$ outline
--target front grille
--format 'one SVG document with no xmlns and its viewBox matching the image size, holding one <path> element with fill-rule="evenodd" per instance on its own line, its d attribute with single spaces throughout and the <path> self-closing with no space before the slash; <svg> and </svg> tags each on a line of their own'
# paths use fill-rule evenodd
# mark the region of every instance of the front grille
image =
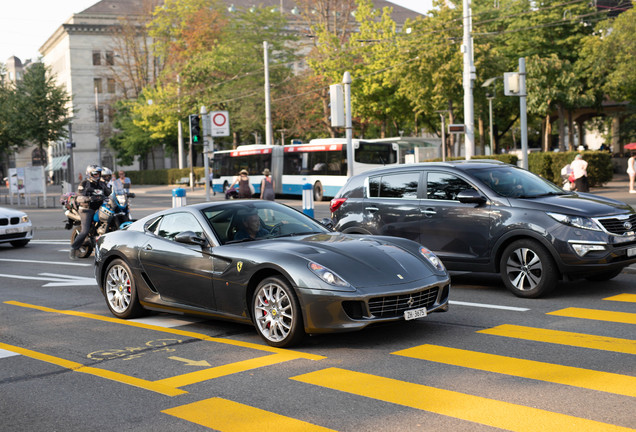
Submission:
<svg viewBox="0 0 636 432">
<path fill-rule="evenodd" d="M 634 232 L 636 229 L 636 213 L 628 216 L 601 218 L 599 218 L 598 221 L 603 227 L 607 232 L 618 235 L 623 235 L 627 233 Z"/>
<path fill-rule="evenodd" d="M 421 291 L 408 294 L 404 294 L 391 296 L 376 297 L 369 299 L 369 308 L 372 315 L 377 318 L 400 317 L 407 310 L 433 306 L 438 296 L 439 287 L 433 287 Z"/>
<path fill-rule="evenodd" d="M 0 226 L 6 226 L 10 224 L 12 225 L 16 225 L 20 223 L 20 218 L 18 217 L 14 217 L 10 218 L 0 218 Z"/>
</svg>

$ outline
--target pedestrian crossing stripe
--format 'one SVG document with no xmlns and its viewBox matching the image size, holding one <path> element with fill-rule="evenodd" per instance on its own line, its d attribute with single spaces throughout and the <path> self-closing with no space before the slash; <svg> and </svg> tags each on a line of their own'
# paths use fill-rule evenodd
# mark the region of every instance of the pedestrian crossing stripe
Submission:
<svg viewBox="0 0 636 432">
<path fill-rule="evenodd" d="M 455 418 L 511 431 L 526 432 L 542 431 L 547 432 L 579 431 L 592 432 L 633 431 L 633 429 L 511 403 L 413 383 L 337 368 L 328 368 L 290 378 L 296 381 L 366 397 Z"/>
<path fill-rule="evenodd" d="M 225 432 L 276 432 L 280 431 L 291 432 L 328 432 L 332 430 L 303 421 L 221 398 L 216 397 L 168 409 L 162 412 L 205 427 Z"/>
<path fill-rule="evenodd" d="M 636 340 L 625 339 L 561 331 L 505 324 L 488 329 L 477 331 L 479 333 L 542 342 L 608 351 L 629 354 L 636 354 Z"/>
<path fill-rule="evenodd" d="M 625 294 L 621 294 L 603 299 L 604 300 L 608 301 L 612 301 L 627 302 L 636 303 L 636 294 L 632 294 L 624 293 Z"/>
<path fill-rule="evenodd" d="M 619 323 L 626 324 L 636 324 L 636 313 L 631 313 L 610 311 L 571 307 L 547 313 L 547 315 L 552 315 L 566 317 L 578 318 Z"/>
<path fill-rule="evenodd" d="M 412 358 L 497 373 L 588 389 L 632 397 L 636 397 L 636 377 L 535 361 L 441 346 L 425 344 L 420 346 L 398 351 L 391 354 Z"/>
</svg>

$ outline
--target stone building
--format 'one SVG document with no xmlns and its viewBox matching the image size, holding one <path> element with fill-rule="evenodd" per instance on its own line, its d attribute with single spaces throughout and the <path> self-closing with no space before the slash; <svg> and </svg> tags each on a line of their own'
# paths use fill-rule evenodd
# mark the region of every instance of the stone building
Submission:
<svg viewBox="0 0 636 432">
<path fill-rule="evenodd" d="M 136 161 L 133 166 L 125 167 L 116 166 L 116 155 L 105 145 L 112 130 L 112 113 L 111 104 L 118 98 L 123 96 L 126 89 L 120 80 L 114 80 L 119 68 L 125 61 L 121 50 L 117 49 L 117 37 L 123 17 L 131 24 L 141 17 L 144 9 L 159 4 L 162 0 L 101 0 L 90 7 L 73 15 L 56 30 L 41 47 L 42 61 L 51 68 L 59 84 L 63 85 L 72 97 L 72 105 L 68 110 L 74 113 L 71 130 L 74 147 L 70 148 L 67 142 L 55 143 L 50 146 L 48 169 L 58 172 L 58 177 L 71 181 L 67 170 L 72 168 L 74 183 L 76 183 L 88 164 L 99 163 L 112 169 L 140 169 L 149 161 Z M 375 0 L 374 5 L 380 9 L 386 6 L 394 7 L 393 18 L 398 23 L 404 23 L 406 19 L 418 17 L 417 13 L 382 0 Z M 275 8 L 280 12 L 293 14 L 295 3 L 288 0 L 260 0 L 257 5 Z M 160 151 L 155 153 L 152 166 L 167 168 L 177 166 L 176 157 L 167 158 Z M 255 3 L 251 0 L 228 0 L 227 4 L 230 11 L 234 8 L 249 8 Z"/>
</svg>

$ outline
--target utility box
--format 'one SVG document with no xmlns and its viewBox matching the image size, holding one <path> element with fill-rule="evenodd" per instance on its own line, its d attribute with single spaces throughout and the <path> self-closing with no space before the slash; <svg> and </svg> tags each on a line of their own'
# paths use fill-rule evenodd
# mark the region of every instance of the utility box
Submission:
<svg viewBox="0 0 636 432">
<path fill-rule="evenodd" d="M 519 74 L 518 72 L 510 72 L 508 73 L 504 73 L 504 94 L 507 96 L 516 96 L 520 95 L 520 91 Z"/>
<path fill-rule="evenodd" d="M 342 84 L 335 84 L 330 86 L 330 97 L 331 119 L 331 127 L 345 127 L 344 96 L 344 90 Z"/>
</svg>

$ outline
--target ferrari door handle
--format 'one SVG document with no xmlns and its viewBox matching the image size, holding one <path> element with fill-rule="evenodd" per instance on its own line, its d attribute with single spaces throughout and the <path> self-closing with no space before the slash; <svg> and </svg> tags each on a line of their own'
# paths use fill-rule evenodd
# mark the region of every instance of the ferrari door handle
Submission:
<svg viewBox="0 0 636 432">
<path fill-rule="evenodd" d="M 427 209 L 420 210 L 421 212 L 428 216 L 436 215 L 438 213 L 433 209 L 429 209 L 431 208 Z"/>
<path fill-rule="evenodd" d="M 148 250 L 148 251 L 153 249 L 151 245 L 149 245 L 149 244 L 145 246 L 144 249 L 144 250 Z"/>
<path fill-rule="evenodd" d="M 365 209 L 366 211 L 375 212 L 379 210 L 379 208 L 375 207 L 365 207 Z"/>
</svg>

